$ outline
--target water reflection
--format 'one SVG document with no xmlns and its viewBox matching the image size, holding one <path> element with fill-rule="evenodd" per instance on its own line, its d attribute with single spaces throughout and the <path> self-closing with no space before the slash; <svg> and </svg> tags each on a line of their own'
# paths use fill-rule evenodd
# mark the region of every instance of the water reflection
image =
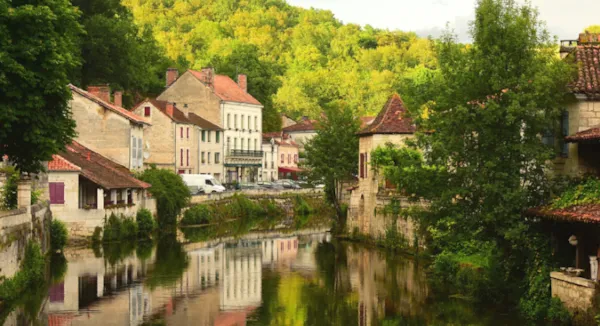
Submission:
<svg viewBox="0 0 600 326">
<path fill-rule="evenodd" d="M 300 232 L 294 235 L 273 233 L 250 234 L 238 239 L 214 240 L 183 245 L 171 238 L 160 239 L 155 245 L 136 246 L 127 257 L 110 257 L 100 256 L 92 250 L 70 251 L 67 256 L 68 266 L 64 279 L 50 288 L 44 310 L 44 317 L 48 325 L 139 325 L 145 323 L 176 325 L 421 325 L 467 324 L 482 325 L 507 324 L 494 314 L 473 310 L 468 303 L 457 301 L 431 301 L 422 266 L 414 260 L 331 240 L 329 233 Z"/>
</svg>

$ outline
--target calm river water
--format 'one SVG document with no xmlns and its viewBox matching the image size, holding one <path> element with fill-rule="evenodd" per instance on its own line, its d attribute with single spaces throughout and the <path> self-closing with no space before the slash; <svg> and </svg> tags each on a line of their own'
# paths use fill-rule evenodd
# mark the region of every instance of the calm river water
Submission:
<svg viewBox="0 0 600 326">
<path fill-rule="evenodd" d="M 432 300 L 423 266 L 411 258 L 334 240 L 328 233 L 303 231 L 289 234 L 275 232 L 248 234 L 237 239 L 220 239 L 183 245 L 173 239 L 163 239 L 154 244 L 123 244 L 97 249 L 67 250 L 65 271 L 47 291 L 48 295 L 35 324 L 48 325 L 338 325 L 515 325 L 520 323 L 509 316 L 475 309 L 470 303 L 458 300 Z M 14 313 L 4 322 L 22 324 L 18 311 Z"/>
</svg>

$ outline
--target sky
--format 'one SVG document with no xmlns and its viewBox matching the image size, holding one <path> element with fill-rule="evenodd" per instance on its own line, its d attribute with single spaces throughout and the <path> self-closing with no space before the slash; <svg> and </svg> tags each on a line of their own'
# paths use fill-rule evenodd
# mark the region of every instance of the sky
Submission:
<svg viewBox="0 0 600 326">
<path fill-rule="evenodd" d="M 370 25 L 377 28 L 394 29 L 417 32 L 420 36 L 438 37 L 448 23 L 462 42 L 467 42 L 471 39 L 468 34 L 469 23 L 474 17 L 475 0 L 287 0 L 290 4 L 308 8 L 312 7 L 331 10 L 337 18 L 346 23 L 354 23 L 362 25 Z M 549 31 L 560 39 L 577 39 L 579 33 L 583 31 L 589 25 L 600 25 L 600 0 L 529 0 L 533 5 L 539 9 L 540 19 L 545 21 Z"/>
</svg>

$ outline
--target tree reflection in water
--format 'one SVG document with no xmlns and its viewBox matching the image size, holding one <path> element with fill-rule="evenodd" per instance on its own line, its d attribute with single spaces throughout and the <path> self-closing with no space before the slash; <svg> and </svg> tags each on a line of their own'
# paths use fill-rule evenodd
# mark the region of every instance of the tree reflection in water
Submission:
<svg viewBox="0 0 600 326">
<path fill-rule="evenodd" d="M 180 242 L 179 243 L 173 234 L 162 236 L 158 239 L 156 249 L 156 259 L 152 269 L 145 281 L 146 285 L 153 289 L 159 286 L 169 286 L 174 284 L 181 276 L 188 267 L 188 256 Z"/>
</svg>

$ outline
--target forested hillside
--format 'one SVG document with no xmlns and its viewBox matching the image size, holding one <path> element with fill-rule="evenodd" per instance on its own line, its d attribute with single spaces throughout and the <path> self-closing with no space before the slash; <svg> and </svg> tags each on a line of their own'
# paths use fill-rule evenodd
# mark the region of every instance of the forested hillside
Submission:
<svg viewBox="0 0 600 326">
<path fill-rule="evenodd" d="M 433 67 L 435 63 L 429 40 L 419 38 L 413 33 L 382 30 L 350 24 L 343 24 L 329 11 L 313 9 L 308 10 L 288 5 L 284 0 L 122 0 L 123 4 L 130 8 L 138 25 L 151 30 L 159 44 L 163 46 L 168 57 L 174 61 L 180 69 L 192 68 L 197 69 L 211 64 L 220 73 L 234 76 L 237 72 L 249 74 L 249 89 L 265 106 L 265 129 L 277 128 L 277 112 L 285 112 L 295 118 L 303 115 L 316 116 L 330 105 L 348 105 L 359 114 L 374 114 L 381 108 L 391 92 L 400 91 L 403 78 L 424 67 Z"/>
</svg>

